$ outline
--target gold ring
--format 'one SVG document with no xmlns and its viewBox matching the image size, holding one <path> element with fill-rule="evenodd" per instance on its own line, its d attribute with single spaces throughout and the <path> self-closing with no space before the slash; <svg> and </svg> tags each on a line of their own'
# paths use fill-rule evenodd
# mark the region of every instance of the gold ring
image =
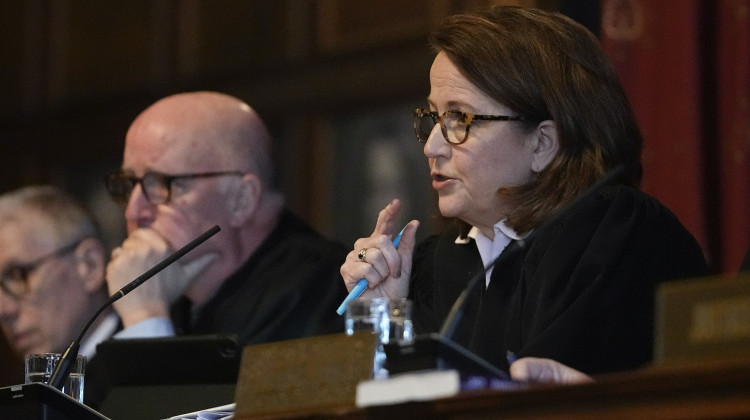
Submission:
<svg viewBox="0 0 750 420">
<path fill-rule="evenodd" d="M 357 256 L 360 261 L 363 262 L 367 262 L 366 260 L 366 256 L 367 248 L 364 248 L 360 250 Z"/>
</svg>

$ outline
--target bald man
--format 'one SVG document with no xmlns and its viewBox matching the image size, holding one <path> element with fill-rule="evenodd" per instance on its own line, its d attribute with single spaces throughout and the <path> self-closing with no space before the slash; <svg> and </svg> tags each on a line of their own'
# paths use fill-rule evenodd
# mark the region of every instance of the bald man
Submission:
<svg viewBox="0 0 750 420">
<path fill-rule="evenodd" d="M 128 235 L 120 247 L 114 249 L 106 272 L 109 290 L 114 292 L 214 225 L 222 227 L 220 232 L 115 304 L 125 328 L 119 337 L 223 333 L 237 334 L 241 345 L 262 343 L 343 331 L 343 322 L 334 311 L 346 295 L 338 270 L 347 253 L 346 247 L 325 239 L 285 208 L 283 195 L 276 188 L 271 154 L 272 140 L 264 124 L 254 110 L 237 98 L 214 92 L 193 92 L 170 96 L 155 103 L 137 117 L 127 132 L 122 169 L 106 178 L 107 188 L 113 198 L 124 206 Z"/>
</svg>

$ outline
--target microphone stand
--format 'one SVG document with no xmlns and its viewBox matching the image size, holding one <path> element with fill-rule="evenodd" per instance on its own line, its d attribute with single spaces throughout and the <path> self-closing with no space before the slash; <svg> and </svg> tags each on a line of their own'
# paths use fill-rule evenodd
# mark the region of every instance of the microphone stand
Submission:
<svg viewBox="0 0 750 420">
<path fill-rule="evenodd" d="M 102 311 L 140 285 L 202 243 L 215 234 L 220 231 L 220 227 L 217 224 L 174 253 L 169 256 L 137 278 L 116 292 L 94 312 L 62 355 L 50 377 L 48 384 L 61 391 L 65 381 L 69 375 L 74 361 L 77 357 L 82 339 L 88 329 Z"/>
</svg>

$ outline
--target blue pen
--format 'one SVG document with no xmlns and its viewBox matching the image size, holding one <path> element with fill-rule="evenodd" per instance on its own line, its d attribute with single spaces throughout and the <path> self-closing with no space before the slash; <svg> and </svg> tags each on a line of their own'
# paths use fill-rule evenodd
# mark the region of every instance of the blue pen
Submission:
<svg viewBox="0 0 750 420">
<path fill-rule="evenodd" d="M 343 301 L 336 311 L 338 315 L 343 315 L 345 311 L 347 303 L 352 300 L 356 299 L 364 292 L 368 285 L 368 281 L 364 278 L 359 280 L 355 286 L 352 289 L 348 295 Z M 398 248 L 404 229 L 405 231 L 406 225 L 395 237 L 392 242 L 394 247 Z"/>
</svg>

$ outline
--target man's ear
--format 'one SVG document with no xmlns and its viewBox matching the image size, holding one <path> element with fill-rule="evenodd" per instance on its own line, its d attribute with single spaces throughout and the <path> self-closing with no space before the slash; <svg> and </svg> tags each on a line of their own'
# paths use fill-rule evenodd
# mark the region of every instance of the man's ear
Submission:
<svg viewBox="0 0 750 420">
<path fill-rule="evenodd" d="M 540 123 L 535 130 L 533 135 L 535 136 L 533 154 L 531 166 L 532 171 L 536 173 L 543 171 L 553 160 L 556 156 L 560 148 L 558 133 L 556 125 L 553 120 L 545 120 Z"/>
<path fill-rule="evenodd" d="M 89 293 L 96 293 L 104 287 L 106 292 L 105 282 L 105 278 L 107 255 L 105 247 L 99 240 L 92 238 L 85 238 L 78 246 L 74 252 L 76 271 L 81 282 L 82 287 Z"/>
<path fill-rule="evenodd" d="M 259 178 L 253 174 L 245 174 L 240 179 L 238 185 L 230 199 L 229 203 L 231 215 L 231 222 L 233 226 L 240 226 L 247 220 L 253 217 L 258 209 L 263 191 L 263 185 Z"/>
</svg>

